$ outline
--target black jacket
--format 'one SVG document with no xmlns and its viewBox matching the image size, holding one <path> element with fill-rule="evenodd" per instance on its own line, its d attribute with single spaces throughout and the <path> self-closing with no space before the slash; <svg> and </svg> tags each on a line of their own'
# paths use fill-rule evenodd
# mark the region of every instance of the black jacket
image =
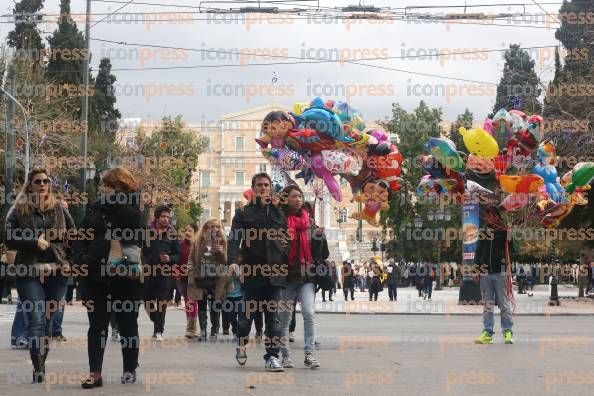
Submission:
<svg viewBox="0 0 594 396">
<path fill-rule="evenodd" d="M 401 274 L 400 273 L 400 268 L 396 265 L 391 265 L 392 271 L 387 274 L 386 284 L 389 285 L 398 285 L 400 281 Z"/>
<path fill-rule="evenodd" d="M 5 224 L 5 237 L 6 247 L 10 250 L 17 250 L 15 264 L 20 264 L 29 266 L 38 263 L 46 263 L 57 261 L 51 249 L 47 249 L 44 251 L 39 250 L 37 243 L 40 236 L 46 230 L 53 229 L 57 226 L 55 223 L 55 211 L 62 211 L 64 216 L 65 225 L 67 231 L 75 229 L 74 222 L 67 209 L 63 209 L 58 201 L 53 211 L 42 212 L 36 208 L 30 215 L 25 218 L 14 206 L 9 211 Z M 63 241 L 49 240 L 47 242 L 60 243 Z"/>
<path fill-rule="evenodd" d="M 169 255 L 170 259 L 168 264 L 172 266 L 178 263 L 181 257 L 181 250 L 176 231 L 172 228 L 167 232 L 163 232 L 157 236 L 153 236 L 158 231 L 155 229 L 150 229 L 151 238 L 146 240 L 142 250 L 144 264 L 155 266 L 161 264 L 160 253 L 164 252 Z"/>
<path fill-rule="evenodd" d="M 286 285 L 286 278 L 288 267 L 288 247 L 283 248 L 279 240 L 288 237 L 286 218 L 281 208 L 271 204 L 260 206 L 258 197 L 255 203 L 251 203 L 236 211 L 233 219 L 228 242 L 228 263 L 237 263 L 241 253 L 242 258 L 242 265 L 250 268 L 243 271 L 243 284 L 245 288 L 255 288 L 271 286 L 282 287 Z"/>
<path fill-rule="evenodd" d="M 142 214 L 136 202 L 132 202 L 125 204 L 109 203 L 98 200 L 92 204 L 88 210 L 81 226 L 85 229 L 93 229 L 92 238 L 78 241 L 74 244 L 75 260 L 78 264 L 86 264 L 88 269 L 87 274 L 78 280 L 90 284 L 107 283 L 111 277 L 105 275 L 105 267 L 109 253 L 111 239 L 119 240 L 122 245 L 132 244 L 141 247 L 143 243 L 145 234 L 145 228 L 142 222 Z"/>
<path fill-rule="evenodd" d="M 493 237 L 491 240 L 485 239 L 478 241 L 475 263 L 479 266 L 481 273 L 488 269 L 488 273 L 498 273 L 506 271 L 505 251 L 505 247 L 507 240 L 507 232 L 502 230 L 495 230 L 493 233 Z M 510 256 L 513 250 L 513 245 L 512 241 L 509 241 Z"/>
</svg>

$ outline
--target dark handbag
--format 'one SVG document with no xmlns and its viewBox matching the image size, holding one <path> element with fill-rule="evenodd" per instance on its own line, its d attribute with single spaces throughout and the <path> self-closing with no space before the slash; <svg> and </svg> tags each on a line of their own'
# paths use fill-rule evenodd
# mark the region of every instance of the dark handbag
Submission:
<svg viewBox="0 0 594 396">
<path fill-rule="evenodd" d="M 52 251 L 56 260 L 56 264 L 57 264 L 56 268 L 62 275 L 67 277 L 71 275 L 71 269 L 72 265 L 70 260 L 63 246 L 58 244 L 50 243 L 50 248 Z"/>
</svg>

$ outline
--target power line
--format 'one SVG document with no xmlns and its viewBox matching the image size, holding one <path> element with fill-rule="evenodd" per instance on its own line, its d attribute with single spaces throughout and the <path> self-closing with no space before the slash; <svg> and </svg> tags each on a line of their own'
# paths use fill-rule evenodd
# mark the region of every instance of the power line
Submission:
<svg viewBox="0 0 594 396">
<path fill-rule="evenodd" d="M 130 0 L 125 4 L 112 13 L 108 14 L 103 18 L 93 24 L 90 28 L 94 27 L 95 26 L 100 23 L 106 19 L 110 16 L 115 14 L 119 11 L 133 2 L 135 0 Z M 90 14 L 88 15 L 92 15 L 94 14 Z"/>
<path fill-rule="evenodd" d="M 389 60 L 396 59 L 430 58 L 443 56 L 462 55 L 479 53 L 506 52 L 508 48 L 467 51 L 457 51 L 441 54 L 425 54 L 378 57 L 364 58 L 349 60 L 333 59 L 315 58 L 311 57 L 307 58 L 295 56 L 283 55 L 266 55 L 249 52 L 207 49 L 167 46 L 153 44 L 133 43 L 95 38 L 91 38 L 91 40 L 113 44 L 127 46 L 134 46 L 152 48 L 182 50 L 184 51 L 210 53 L 229 54 L 239 56 L 280 58 L 285 59 L 294 59 L 300 61 L 294 64 L 309 63 L 341 63 L 359 61 Z M 273 65 L 292 64 L 287 62 L 279 62 L 277 63 L 271 62 L 258 64 L 251 63 L 243 65 L 232 64 L 226 66 L 239 66 L 243 67 L 247 66 L 256 65 L 260 66 Z M 224 65 L 200 65 L 196 66 L 168 67 L 168 68 L 201 68 L 224 67 Z M 554 44 L 547 46 L 541 46 L 521 47 L 520 50 L 531 50 L 557 47 Z M 143 68 L 139 69 L 113 69 L 118 71 L 141 70 L 148 70 L 148 68 Z"/>
<path fill-rule="evenodd" d="M 366 58 L 355 60 L 340 60 L 315 58 L 311 59 L 292 56 L 278 56 L 278 58 L 293 59 L 297 59 L 300 61 L 290 62 L 281 62 L 251 63 L 243 65 L 239 64 L 211 65 L 181 66 L 134 69 L 130 68 L 112 69 L 114 71 L 163 70 L 209 68 L 234 67 L 264 66 L 281 65 L 314 64 L 321 63 L 333 63 L 340 62 L 391 71 L 452 80 L 492 85 L 497 85 L 497 83 L 488 82 L 420 72 L 377 65 L 362 63 L 360 61 L 413 58 L 421 57 L 427 57 L 428 55 L 407 55 L 403 56 Z M 152 44 L 129 43 L 121 41 L 117 41 L 101 39 L 92 39 L 92 40 L 120 45 L 131 46 L 143 46 L 151 48 L 170 49 L 185 50 L 195 52 L 206 52 L 221 53 L 237 55 L 243 54 L 249 56 L 264 56 L 251 53 L 191 48 L 164 46 Z M 507 51 L 507 49 L 493 49 L 491 50 L 463 51 L 449 53 L 452 55 L 457 55 L 477 53 L 500 52 Z M 521 50 L 551 48 L 556 46 L 536 46 L 532 47 L 522 47 Z M 440 55 L 431 55 L 438 57 Z"/>
</svg>

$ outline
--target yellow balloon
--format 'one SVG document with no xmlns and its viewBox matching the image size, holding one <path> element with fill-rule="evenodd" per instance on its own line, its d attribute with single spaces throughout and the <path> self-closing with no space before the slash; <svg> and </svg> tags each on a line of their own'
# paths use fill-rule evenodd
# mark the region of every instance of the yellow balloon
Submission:
<svg viewBox="0 0 594 396">
<path fill-rule="evenodd" d="M 306 109 L 309 107 L 309 103 L 302 102 L 298 102 L 294 104 L 293 109 L 293 113 L 296 115 L 301 115 L 305 109 Z"/>
<path fill-rule="evenodd" d="M 469 152 L 484 159 L 493 159 L 499 154 L 499 148 L 495 139 L 488 132 L 481 128 L 479 128 L 468 130 L 462 126 L 459 130 L 459 132 L 463 137 L 464 143 Z"/>
</svg>

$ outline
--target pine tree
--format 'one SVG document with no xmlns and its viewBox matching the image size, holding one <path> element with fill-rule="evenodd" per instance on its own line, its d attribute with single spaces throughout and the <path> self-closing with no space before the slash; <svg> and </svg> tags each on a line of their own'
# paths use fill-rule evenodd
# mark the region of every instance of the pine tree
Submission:
<svg viewBox="0 0 594 396">
<path fill-rule="evenodd" d="M 116 99 L 113 86 L 116 80 L 115 75 L 111 74 L 111 70 L 112 66 L 109 58 L 103 58 L 100 62 L 98 73 L 91 83 L 94 87 L 93 95 L 89 99 L 89 117 L 88 121 L 89 139 L 89 149 L 93 151 L 97 167 L 103 166 L 106 159 L 111 155 L 116 155 L 117 148 L 115 140 L 121 116 L 120 112 L 116 107 Z"/>
<path fill-rule="evenodd" d="M 47 74 L 49 78 L 59 84 L 73 84 L 78 85 L 82 84 L 84 57 L 88 55 L 86 53 L 83 33 L 79 31 L 75 22 L 72 18 L 70 12 L 70 4 L 71 0 L 61 0 L 60 9 L 60 16 L 58 22 L 58 27 L 48 40 L 52 53 L 57 55 L 51 57 L 47 66 Z M 70 56 L 63 55 L 67 53 L 63 50 L 70 50 Z"/>
<path fill-rule="evenodd" d="M 9 46 L 18 49 L 41 50 L 44 46 L 36 22 L 27 22 L 17 21 L 14 30 L 8 33 L 7 42 Z M 43 0 L 22 0 L 13 7 L 13 14 L 37 14 L 43 7 Z"/>
<path fill-rule="evenodd" d="M 505 52 L 504 57 L 505 61 L 502 78 L 497 88 L 497 94 L 495 104 L 493 110 L 493 114 L 503 107 L 508 110 L 517 109 L 523 111 L 528 114 L 540 114 L 542 111 L 542 106 L 538 100 L 542 91 L 540 87 L 540 81 L 534 69 L 535 63 L 531 58 L 528 52 L 521 49 L 519 44 L 511 44 L 509 49 Z"/>
<path fill-rule="evenodd" d="M 473 122 L 473 114 L 467 107 L 463 114 L 458 115 L 456 121 L 452 123 L 451 128 L 449 132 L 449 139 L 453 141 L 456 146 L 457 150 L 462 151 L 468 154 L 468 152 L 463 142 L 462 136 L 459 132 L 460 127 L 464 127 L 468 129 L 472 128 Z"/>
</svg>

